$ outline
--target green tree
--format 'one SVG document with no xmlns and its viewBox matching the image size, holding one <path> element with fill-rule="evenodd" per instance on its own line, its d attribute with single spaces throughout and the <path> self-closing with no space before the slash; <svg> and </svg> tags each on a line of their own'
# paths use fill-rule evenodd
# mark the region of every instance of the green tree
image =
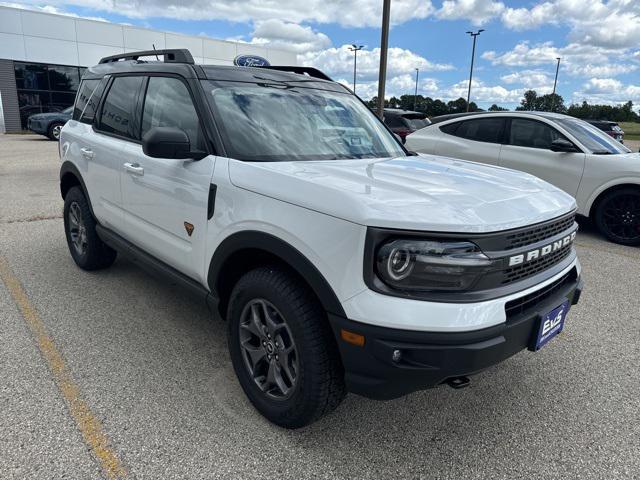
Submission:
<svg viewBox="0 0 640 480">
<path fill-rule="evenodd" d="M 489 107 L 488 111 L 508 111 L 508 109 L 497 105 L 497 104 L 494 103 Z"/>
</svg>

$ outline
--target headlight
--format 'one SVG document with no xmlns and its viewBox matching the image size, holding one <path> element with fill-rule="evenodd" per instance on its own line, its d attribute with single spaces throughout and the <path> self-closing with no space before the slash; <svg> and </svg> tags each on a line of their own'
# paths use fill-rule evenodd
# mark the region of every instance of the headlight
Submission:
<svg viewBox="0 0 640 480">
<path fill-rule="evenodd" d="M 385 284 L 395 289 L 410 291 L 462 291 L 471 288 L 478 278 L 491 267 L 492 262 L 474 243 L 463 241 L 445 241 L 410 239 L 399 239 L 382 244 L 377 250 L 375 258 L 377 275 Z"/>
</svg>

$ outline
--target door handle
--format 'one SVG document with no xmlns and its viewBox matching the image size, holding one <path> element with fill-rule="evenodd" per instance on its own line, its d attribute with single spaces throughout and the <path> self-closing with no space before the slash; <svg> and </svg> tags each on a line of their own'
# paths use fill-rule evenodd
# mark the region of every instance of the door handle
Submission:
<svg viewBox="0 0 640 480">
<path fill-rule="evenodd" d="M 140 176 L 144 175 L 144 168 L 137 163 L 131 164 L 133 163 L 124 163 L 124 168 L 127 172 Z"/>
<path fill-rule="evenodd" d="M 92 159 L 94 156 L 94 154 L 92 150 L 88 148 L 84 147 L 80 149 L 83 156 L 87 159 Z"/>
</svg>

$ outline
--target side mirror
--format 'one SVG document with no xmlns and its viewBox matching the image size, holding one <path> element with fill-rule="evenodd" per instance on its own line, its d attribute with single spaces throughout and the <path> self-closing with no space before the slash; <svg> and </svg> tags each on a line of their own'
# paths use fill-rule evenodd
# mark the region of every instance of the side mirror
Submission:
<svg viewBox="0 0 640 480">
<path fill-rule="evenodd" d="M 205 157 L 208 153 L 200 151 L 192 151 L 190 141 L 188 135 L 183 130 L 173 127 L 154 127 L 144 134 L 142 138 L 142 144 L 143 152 L 147 155 L 154 158 L 181 159 L 192 159 L 199 160 Z"/>
<path fill-rule="evenodd" d="M 551 144 L 550 150 L 557 152 L 576 152 L 577 150 L 573 143 L 567 140 L 563 139 L 555 139 Z"/>
</svg>

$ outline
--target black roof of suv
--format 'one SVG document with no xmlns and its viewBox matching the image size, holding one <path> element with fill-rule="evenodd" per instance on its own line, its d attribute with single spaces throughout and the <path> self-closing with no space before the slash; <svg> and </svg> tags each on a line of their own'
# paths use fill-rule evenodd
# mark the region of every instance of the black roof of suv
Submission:
<svg viewBox="0 0 640 480">
<path fill-rule="evenodd" d="M 207 79 L 219 81 L 293 83 L 303 86 L 342 92 L 351 92 L 348 88 L 334 81 L 321 71 L 311 67 L 289 66 L 272 66 L 250 67 L 211 65 L 200 65 L 195 63 L 189 51 L 185 49 L 168 49 L 136 52 L 105 57 L 101 59 L 98 65 L 88 68 L 82 79 L 99 79 L 106 75 L 125 73 L 174 73 L 187 78 Z M 141 60 L 144 57 L 157 57 L 149 61 Z"/>
</svg>

